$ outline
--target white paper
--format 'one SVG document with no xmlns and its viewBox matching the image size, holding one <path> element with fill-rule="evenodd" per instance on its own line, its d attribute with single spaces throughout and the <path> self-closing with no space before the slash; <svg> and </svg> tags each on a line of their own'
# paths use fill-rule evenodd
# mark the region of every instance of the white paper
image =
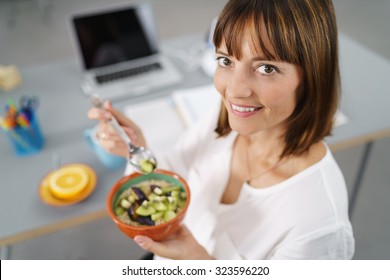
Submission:
<svg viewBox="0 0 390 280">
<path fill-rule="evenodd" d="M 172 93 L 172 98 L 180 115 L 183 119 L 184 123 L 187 127 L 191 125 L 197 121 L 202 115 L 208 112 L 213 108 L 219 106 L 221 98 L 219 94 L 215 88 L 213 84 L 204 86 L 192 88 L 181 90 L 176 91 Z"/>
<path fill-rule="evenodd" d="M 164 151 L 170 149 L 176 142 L 182 132 L 185 128 L 179 116 L 171 99 L 169 98 L 162 98 L 141 103 L 129 105 L 124 108 L 124 114 L 137 124 L 142 130 L 146 139 L 149 148 L 152 150 Z"/>
<path fill-rule="evenodd" d="M 346 124 L 349 122 L 349 119 L 342 111 L 338 110 L 335 115 L 334 122 L 334 127 L 338 127 Z"/>
</svg>

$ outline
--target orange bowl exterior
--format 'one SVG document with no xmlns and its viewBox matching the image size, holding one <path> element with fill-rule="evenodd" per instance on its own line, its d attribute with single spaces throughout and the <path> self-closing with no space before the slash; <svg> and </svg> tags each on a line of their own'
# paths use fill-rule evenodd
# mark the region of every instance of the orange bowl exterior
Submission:
<svg viewBox="0 0 390 280">
<path fill-rule="evenodd" d="M 120 179 L 120 180 L 116 182 L 109 192 L 106 203 L 106 208 L 110 217 L 114 222 L 117 226 L 124 234 L 133 239 L 136 235 L 144 235 L 149 237 L 157 241 L 162 240 L 166 238 L 170 235 L 174 233 L 179 227 L 181 223 L 184 218 L 186 212 L 190 201 L 190 191 L 188 186 L 186 182 L 183 178 L 176 174 L 170 171 L 162 170 L 158 169 L 153 172 L 156 173 L 166 175 L 175 179 L 180 182 L 183 186 L 187 195 L 185 206 L 183 208 L 173 219 L 158 225 L 150 226 L 135 226 L 124 223 L 117 218 L 112 208 L 113 202 L 115 198 L 117 192 L 124 183 L 140 176 L 148 176 L 143 174 L 137 173 L 133 173 Z M 145 180 L 149 180 L 146 177 Z"/>
</svg>

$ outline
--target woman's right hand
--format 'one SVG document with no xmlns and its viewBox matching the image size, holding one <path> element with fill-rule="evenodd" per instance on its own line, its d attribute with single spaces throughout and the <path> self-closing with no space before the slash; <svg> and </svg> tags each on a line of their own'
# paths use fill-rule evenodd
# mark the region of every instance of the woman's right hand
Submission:
<svg viewBox="0 0 390 280">
<path fill-rule="evenodd" d="M 100 121 L 98 131 L 96 135 L 100 144 L 104 149 L 113 154 L 124 157 L 128 157 L 128 146 L 110 125 L 109 120 L 112 116 L 116 118 L 118 122 L 126 133 L 130 138 L 133 144 L 140 146 L 146 147 L 146 142 L 142 132 L 140 128 L 133 122 L 124 115 L 124 114 L 112 107 L 112 105 L 109 101 L 105 101 L 104 105 L 104 109 L 95 108 L 91 108 L 88 112 L 88 117 L 91 119 Z"/>
</svg>

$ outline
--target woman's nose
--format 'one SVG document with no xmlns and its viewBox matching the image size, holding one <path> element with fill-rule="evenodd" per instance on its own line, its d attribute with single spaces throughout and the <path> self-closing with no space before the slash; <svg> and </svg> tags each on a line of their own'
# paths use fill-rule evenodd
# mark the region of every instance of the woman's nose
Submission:
<svg viewBox="0 0 390 280">
<path fill-rule="evenodd" d="M 237 98 L 241 98 L 250 97 L 253 93 L 251 86 L 250 78 L 249 74 L 242 70 L 237 69 L 232 75 L 228 81 L 226 90 L 229 97 Z"/>
</svg>

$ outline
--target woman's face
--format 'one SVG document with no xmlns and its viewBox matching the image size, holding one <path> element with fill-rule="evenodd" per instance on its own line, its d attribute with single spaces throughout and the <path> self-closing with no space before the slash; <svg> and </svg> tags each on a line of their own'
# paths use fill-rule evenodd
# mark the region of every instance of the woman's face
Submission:
<svg viewBox="0 0 390 280">
<path fill-rule="evenodd" d="M 262 131 L 273 132 L 280 134 L 285 132 L 284 122 L 292 113 L 296 105 L 296 98 L 299 90 L 303 75 L 300 67 L 286 62 L 274 61 L 267 60 L 263 54 L 255 51 L 256 48 L 251 44 L 252 38 L 248 31 L 241 45 L 242 54 L 240 60 L 228 55 L 228 51 L 224 42 L 217 48 L 216 53 L 218 65 L 214 78 L 214 83 L 216 88 L 221 95 L 225 106 L 228 112 L 229 123 L 232 129 L 243 135 L 252 135 Z M 272 50 L 268 44 L 266 43 L 267 49 Z"/>
</svg>

